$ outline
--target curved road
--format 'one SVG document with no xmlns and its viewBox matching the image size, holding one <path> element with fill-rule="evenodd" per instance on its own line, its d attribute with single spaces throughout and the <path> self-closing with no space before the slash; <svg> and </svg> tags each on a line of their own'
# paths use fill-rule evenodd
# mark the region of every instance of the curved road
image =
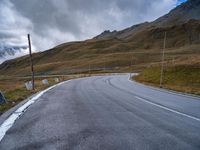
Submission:
<svg viewBox="0 0 200 150">
<path fill-rule="evenodd" d="M 78 79 L 59 85 L 45 93 L 32 105 L 28 109 L 14 124 L 8 131 L 0 143 L 0 150 L 30 150 L 34 149 L 55 150 L 145 150 L 200 150 L 200 98 L 178 94 L 145 86 L 128 80 L 128 75 L 117 75 L 115 76 L 102 76 Z"/>
</svg>

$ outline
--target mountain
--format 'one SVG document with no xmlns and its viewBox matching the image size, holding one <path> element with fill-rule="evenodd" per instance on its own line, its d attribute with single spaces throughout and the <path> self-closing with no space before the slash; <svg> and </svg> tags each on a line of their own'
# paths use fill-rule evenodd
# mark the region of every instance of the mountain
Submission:
<svg viewBox="0 0 200 150">
<path fill-rule="evenodd" d="M 127 37 L 131 35 L 134 35 L 139 32 L 143 29 L 149 25 L 149 23 L 147 22 L 143 22 L 145 23 L 138 24 L 128 28 L 121 31 L 119 31 L 117 32 L 116 30 L 112 32 L 111 32 L 108 30 L 105 31 L 99 35 L 93 38 L 98 40 L 112 38 L 117 38 L 122 39 Z"/>
<path fill-rule="evenodd" d="M 198 0 L 188 0 L 188 1 L 180 5 L 174 9 L 172 10 L 167 14 L 159 18 L 153 22 L 151 24 L 158 27 L 163 27 L 168 26 L 179 25 L 183 23 L 185 23 L 192 19 L 199 20 L 200 18 L 200 1 Z"/>
<path fill-rule="evenodd" d="M 0 63 L 6 59 L 4 58 L 13 58 L 17 55 L 21 53 L 24 53 L 22 52 L 28 48 L 25 46 L 17 46 L 5 45 L 1 44 L 0 47 Z"/>
<path fill-rule="evenodd" d="M 145 22 L 140 24 L 134 25 L 131 27 L 118 32 L 116 31 L 111 32 L 108 30 L 105 31 L 99 35 L 93 38 L 96 39 L 100 39 L 117 38 L 121 39 L 126 38 L 129 36 L 132 36 L 141 31 L 153 28 L 162 28 L 166 27 L 177 26 L 186 23 L 190 20 L 192 19 L 195 20 L 200 20 L 200 0 L 188 0 L 187 2 L 183 3 L 172 10 L 167 14 L 159 18 L 152 22 Z"/>
<path fill-rule="evenodd" d="M 119 31 L 110 31 L 108 30 L 97 36 L 92 39 L 86 41 L 65 43 L 57 46 L 55 48 L 42 52 L 33 54 L 36 75 L 47 74 L 65 74 L 77 72 L 84 72 L 91 70 L 98 72 L 104 71 L 115 72 L 135 70 L 139 71 L 151 65 L 159 64 L 160 62 L 161 51 L 163 48 L 163 41 L 165 32 L 167 33 L 166 48 L 166 56 L 165 60 L 168 62 L 174 62 L 182 64 L 199 63 L 200 59 L 200 14 L 200 4 L 199 0 L 188 0 L 188 1 L 175 8 L 165 15 L 152 22 L 145 22 L 141 24 L 134 25 L 126 29 Z M 17 59 L 7 61 L 0 65 L 0 74 L 5 75 L 20 75 L 18 76 L 30 75 L 29 56 L 25 56 Z"/>
</svg>

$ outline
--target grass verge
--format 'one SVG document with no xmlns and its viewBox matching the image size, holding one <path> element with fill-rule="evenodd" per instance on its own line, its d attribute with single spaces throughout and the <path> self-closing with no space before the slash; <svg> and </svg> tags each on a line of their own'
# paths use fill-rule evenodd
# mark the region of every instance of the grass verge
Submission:
<svg viewBox="0 0 200 150">
<path fill-rule="evenodd" d="M 57 84 L 54 79 L 56 77 L 37 77 L 35 80 L 35 90 L 26 90 L 24 83 L 31 80 L 30 77 L 23 78 L 11 77 L 5 77 L 1 76 L 0 79 L 0 89 L 1 91 L 4 95 L 7 101 L 7 103 L 0 105 L 0 115 L 4 113 L 4 112 L 12 107 L 13 107 L 30 96 L 55 84 Z M 70 80 L 68 79 L 73 79 L 79 77 L 83 77 L 87 75 L 78 75 L 80 76 L 74 75 L 70 75 L 68 76 L 62 76 L 58 77 L 60 82 L 63 81 Z M 48 79 L 49 84 L 47 85 L 42 84 L 42 82 L 40 82 L 44 79 Z"/>
<path fill-rule="evenodd" d="M 182 65 L 172 66 L 168 66 L 164 68 L 163 81 L 163 88 L 164 88 L 181 92 L 193 94 L 200 95 L 200 68 L 199 64 L 195 64 L 197 65 Z M 137 76 L 133 77 L 133 79 L 137 81 L 145 84 L 159 87 L 160 77 L 160 68 L 159 66 L 155 66 L 146 69 L 143 71 Z"/>
</svg>

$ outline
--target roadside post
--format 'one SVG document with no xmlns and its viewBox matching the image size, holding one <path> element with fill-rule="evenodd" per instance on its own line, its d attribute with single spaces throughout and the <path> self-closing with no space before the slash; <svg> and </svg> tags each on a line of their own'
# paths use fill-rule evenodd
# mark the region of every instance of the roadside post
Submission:
<svg viewBox="0 0 200 150">
<path fill-rule="evenodd" d="M 47 79 L 43 79 L 45 80 L 42 80 L 42 84 L 46 85 L 50 84 L 49 83 Z"/>
<path fill-rule="evenodd" d="M 59 78 L 54 78 L 54 80 L 57 84 L 59 82 Z"/>
<path fill-rule="evenodd" d="M 106 62 L 104 62 L 104 74 L 106 71 Z"/>
<path fill-rule="evenodd" d="M 131 57 L 130 66 L 130 79 L 132 75 L 132 71 L 133 61 L 133 57 Z"/>
<path fill-rule="evenodd" d="M 163 86 L 163 73 L 164 67 L 164 63 L 165 57 L 164 59 L 165 55 L 166 41 L 166 33 L 165 31 L 164 38 L 163 49 L 162 54 L 161 67 L 160 80 L 160 88 L 164 87 Z"/>
<path fill-rule="evenodd" d="M 33 88 L 32 81 L 29 81 L 25 83 L 25 86 L 27 90 L 32 90 Z"/>
<path fill-rule="evenodd" d="M 0 105 L 3 104 L 7 103 L 7 102 L 2 92 L 0 90 Z"/>
<path fill-rule="evenodd" d="M 89 63 L 89 77 L 91 74 L 91 65 Z"/>
</svg>

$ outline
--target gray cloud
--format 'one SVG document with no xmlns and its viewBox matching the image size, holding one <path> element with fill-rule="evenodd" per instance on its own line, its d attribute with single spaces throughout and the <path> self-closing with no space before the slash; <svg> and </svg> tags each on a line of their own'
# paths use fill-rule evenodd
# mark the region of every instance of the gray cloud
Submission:
<svg viewBox="0 0 200 150">
<path fill-rule="evenodd" d="M 27 33 L 31 33 L 32 39 L 34 46 L 34 50 L 44 50 L 52 47 L 58 44 L 69 41 L 86 39 L 94 36 L 107 29 L 112 30 L 118 30 L 134 25 L 132 24 L 140 23 L 146 21 L 151 21 L 162 15 L 166 13 L 171 9 L 176 6 L 178 0 L 108 0 L 28 0 L 1 0 L 0 5 L 0 43 L 2 42 L 6 43 L 6 41 L 14 44 L 22 44 L 27 42 L 25 37 Z"/>
</svg>

